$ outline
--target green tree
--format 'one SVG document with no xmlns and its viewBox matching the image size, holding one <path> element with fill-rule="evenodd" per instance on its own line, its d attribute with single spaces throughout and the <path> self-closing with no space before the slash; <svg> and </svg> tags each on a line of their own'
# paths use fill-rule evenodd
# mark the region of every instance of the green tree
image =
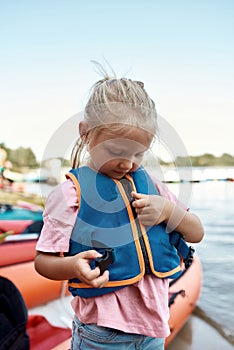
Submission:
<svg viewBox="0 0 234 350">
<path fill-rule="evenodd" d="M 31 149 L 32 148 L 28 148 L 20 147 L 15 150 L 10 150 L 9 159 L 12 162 L 13 166 L 20 167 L 27 167 L 31 168 L 39 166 L 38 165 L 35 155 Z"/>
<path fill-rule="evenodd" d="M 7 159 L 12 163 L 13 169 L 18 169 L 24 167 L 33 168 L 38 166 L 38 163 L 34 154 L 31 148 L 28 148 L 20 147 L 16 149 L 11 149 L 7 147 L 4 143 L 0 143 L 0 147 L 6 150 L 7 154 Z"/>
</svg>

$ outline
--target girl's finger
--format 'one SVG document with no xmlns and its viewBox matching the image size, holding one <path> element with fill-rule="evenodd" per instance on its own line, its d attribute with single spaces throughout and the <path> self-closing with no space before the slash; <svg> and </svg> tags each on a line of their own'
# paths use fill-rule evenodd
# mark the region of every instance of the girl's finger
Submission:
<svg viewBox="0 0 234 350">
<path fill-rule="evenodd" d="M 79 255 L 79 257 L 84 259 L 89 260 L 95 259 L 102 256 L 100 253 L 95 250 L 90 250 L 82 252 Z"/>
<path fill-rule="evenodd" d="M 91 279 L 86 279 L 85 282 L 95 288 L 100 288 L 102 287 L 108 282 L 109 278 L 109 272 L 107 269 L 100 277 L 100 271 L 98 267 L 97 270 L 99 270 L 98 275 L 96 278 L 89 280 Z"/>
<path fill-rule="evenodd" d="M 131 194 L 131 196 L 135 199 L 141 199 L 147 197 L 147 195 L 135 192 L 136 191 L 132 191 Z"/>
<path fill-rule="evenodd" d="M 104 286 L 109 280 L 109 272 L 107 269 L 102 275 L 98 277 L 94 280 L 93 279 L 93 283 L 92 283 L 95 288 L 100 288 Z"/>
<path fill-rule="evenodd" d="M 94 269 L 92 269 L 91 270 L 90 265 L 88 265 L 83 267 L 82 275 L 83 279 L 88 280 L 86 281 L 91 281 L 99 277 L 100 275 L 100 269 L 98 267 Z"/>
<path fill-rule="evenodd" d="M 133 207 L 136 208 L 140 208 L 138 209 L 146 207 L 148 202 L 148 198 L 146 197 L 145 197 L 141 199 L 137 199 L 132 202 Z"/>
</svg>

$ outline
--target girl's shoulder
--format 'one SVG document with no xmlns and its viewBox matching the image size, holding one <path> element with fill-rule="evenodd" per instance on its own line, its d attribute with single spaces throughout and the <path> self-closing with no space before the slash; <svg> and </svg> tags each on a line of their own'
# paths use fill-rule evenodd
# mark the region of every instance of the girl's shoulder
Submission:
<svg viewBox="0 0 234 350">
<path fill-rule="evenodd" d="M 68 179 L 62 183 L 55 186 L 49 194 L 46 201 L 46 207 L 51 206 L 57 206 L 60 202 L 66 203 L 67 206 L 72 207 L 77 207 L 77 201 L 78 203 L 76 189 L 74 183 L 69 179 Z"/>
</svg>

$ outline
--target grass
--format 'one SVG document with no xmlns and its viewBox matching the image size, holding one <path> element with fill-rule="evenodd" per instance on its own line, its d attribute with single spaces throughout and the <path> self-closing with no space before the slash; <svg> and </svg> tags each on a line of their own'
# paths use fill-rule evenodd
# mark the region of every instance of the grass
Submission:
<svg viewBox="0 0 234 350">
<path fill-rule="evenodd" d="M 0 203 L 16 204 L 19 201 L 24 201 L 38 205 L 44 207 L 44 200 L 41 196 L 34 194 L 22 192 L 13 192 L 0 189 Z"/>
</svg>

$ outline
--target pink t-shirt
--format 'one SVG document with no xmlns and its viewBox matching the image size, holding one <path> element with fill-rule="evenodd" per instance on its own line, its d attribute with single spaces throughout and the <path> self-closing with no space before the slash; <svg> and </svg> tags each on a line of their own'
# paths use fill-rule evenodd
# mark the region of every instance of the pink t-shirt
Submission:
<svg viewBox="0 0 234 350">
<path fill-rule="evenodd" d="M 164 338 L 168 336 L 170 332 L 168 324 L 169 315 L 168 300 L 168 280 L 157 278 L 151 275 L 145 275 L 139 282 L 114 292 L 97 297 L 87 298 L 75 297 L 72 301 L 72 306 L 80 321 L 84 323 L 95 323 L 99 325 L 120 330 L 124 332 L 140 334 L 153 337 Z M 67 252 L 69 249 L 69 241 L 77 216 L 77 195 L 75 187 L 72 181 L 69 179 L 54 188 L 47 198 L 46 207 L 44 211 L 44 225 L 36 248 L 38 251 L 55 253 L 62 252 Z M 153 180 L 160 194 L 170 200 L 177 203 L 177 198 L 168 189 L 166 185 L 160 182 Z"/>
</svg>

